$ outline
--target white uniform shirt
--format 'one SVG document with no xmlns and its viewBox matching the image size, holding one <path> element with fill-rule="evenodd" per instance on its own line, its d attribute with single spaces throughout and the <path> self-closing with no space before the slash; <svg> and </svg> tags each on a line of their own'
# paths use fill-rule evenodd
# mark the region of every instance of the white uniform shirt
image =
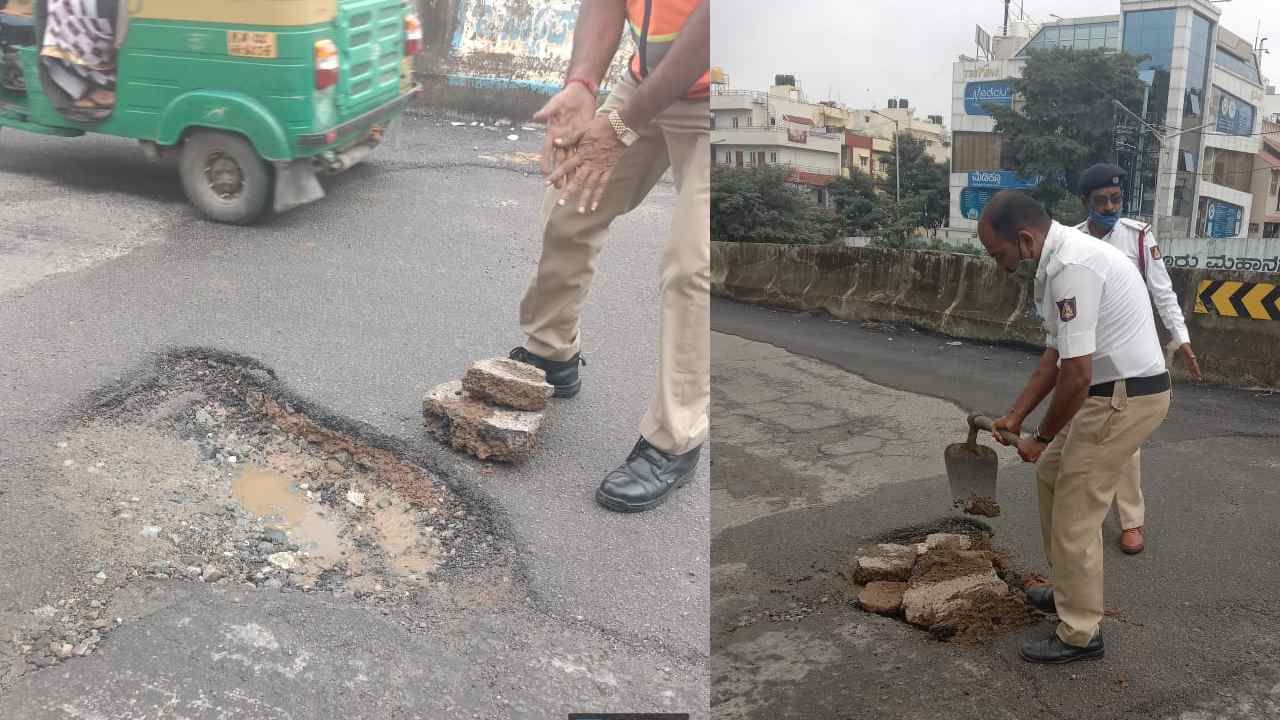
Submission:
<svg viewBox="0 0 1280 720">
<path fill-rule="evenodd" d="M 1181 307 L 1165 265 L 1161 257 L 1156 239 L 1145 223 L 1122 217 L 1102 240 L 1119 249 L 1138 267 L 1139 255 L 1145 253 L 1146 269 L 1146 284 L 1164 325 L 1172 335 L 1178 346 L 1191 342 Z M 1089 235 L 1087 220 L 1075 228 Z"/>
<path fill-rule="evenodd" d="M 1116 248 L 1074 228 L 1053 222 L 1045 242 L 1036 275 L 1035 292 L 1047 334 L 1046 345 L 1057 350 L 1061 359 L 1092 355 L 1092 383 L 1097 384 L 1120 379 L 1158 375 L 1166 370 L 1152 311 L 1141 276 L 1131 260 Z"/>
</svg>

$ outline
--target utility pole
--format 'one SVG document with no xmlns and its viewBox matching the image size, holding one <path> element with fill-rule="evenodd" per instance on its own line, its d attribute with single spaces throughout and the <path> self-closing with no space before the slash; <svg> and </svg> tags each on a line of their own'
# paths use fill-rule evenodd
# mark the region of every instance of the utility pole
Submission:
<svg viewBox="0 0 1280 720">
<path fill-rule="evenodd" d="M 1008 36 L 1009 13 L 1010 5 L 1011 0 L 1004 0 L 1004 12 L 1003 35 Z"/>
<path fill-rule="evenodd" d="M 1151 227 L 1153 235 L 1158 239 L 1158 223 L 1162 206 L 1161 199 L 1161 177 L 1170 163 L 1169 142 L 1179 136 L 1214 125 L 1217 120 L 1195 127 L 1165 134 L 1161 134 L 1159 128 L 1146 121 L 1144 117 L 1138 115 L 1117 100 L 1113 100 L 1114 104 L 1126 113 L 1139 121 L 1146 129 L 1150 131 L 1154 139 L 1159 145 L 1159 159 L 1155 174 L 1155 200 L 1153 208 Z M 1199 176 L 1201 168 L 1197 167 L 1194 171 Z M 1177 172 L 1175 165 L 1174 174 Z"/>
</svg>

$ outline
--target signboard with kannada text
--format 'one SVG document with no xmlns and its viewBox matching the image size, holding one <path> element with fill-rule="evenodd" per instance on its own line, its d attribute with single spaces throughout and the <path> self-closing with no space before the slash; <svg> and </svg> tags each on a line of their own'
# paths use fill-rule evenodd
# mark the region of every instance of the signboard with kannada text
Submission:
<svg viewBox="0 0 1280 720">
<path fill-rule="evenodd" d="M 1023 177 L 1013 171 L 1003 170 L 995 170 L 991 171 L 969 171 L 967 186 L 974 187 L 1005 189 L 1017 189 L 1034 187 L 1040 183 L 1042 177 Z"/>
</svg>

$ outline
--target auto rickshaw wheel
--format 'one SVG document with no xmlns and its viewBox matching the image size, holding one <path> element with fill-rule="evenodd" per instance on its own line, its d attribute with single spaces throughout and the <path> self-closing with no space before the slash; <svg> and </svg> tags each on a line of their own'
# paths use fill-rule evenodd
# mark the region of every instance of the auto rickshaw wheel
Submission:
<svg viewBox="0 0 1280 720">
<path fill-rule="evenodd" d="M 185 192 L 194 206 L 210 219 L 219 222 L 243 225 L 252 224 L 269 209 L 272 190 L 271 169 L 247 140 L 234 134 L 215 131 L 200 131 L 189 136 L 183 145 L 180 158 L 179 169 Z"/>
</svg>

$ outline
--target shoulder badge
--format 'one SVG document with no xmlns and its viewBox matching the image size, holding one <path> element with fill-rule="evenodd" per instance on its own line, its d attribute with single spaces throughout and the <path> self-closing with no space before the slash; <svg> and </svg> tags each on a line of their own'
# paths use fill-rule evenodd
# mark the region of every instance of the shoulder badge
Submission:
<svg viewBox="0 0 1280 720">
<path fill-rule="evenodd" d="M 1077 314 L 1076 301 L 1075 297 L 1064 299 L 1056 302 L 1061 322 L 1067 322 L 1075 318 Z"/>
</svg>

